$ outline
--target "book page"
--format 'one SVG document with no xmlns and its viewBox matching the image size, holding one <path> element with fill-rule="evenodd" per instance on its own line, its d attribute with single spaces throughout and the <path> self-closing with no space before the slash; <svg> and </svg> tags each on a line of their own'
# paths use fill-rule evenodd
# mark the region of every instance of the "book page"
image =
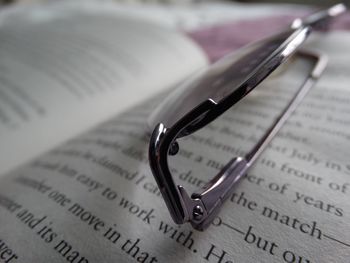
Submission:
<svg viewBox="0 0 350 263">
<path fill-rule="evenodd" d="M 122 2 L 118 2 L 111 0 L 103 1 L 103 5 L 100 1 L 92 0 L 79 1 L 81 2 L 64 1 L 60 1 L 59 8 L 70 8 L 74 7 L 83 8 L 87 10 L 102 9 L 105 11 L 116 13 L 127 13 L 139 17 L 143 17 L 166 25 L 175 28 L 180 28 L 187 31 L 191 31 L 211 27 L 215 25 L 242 20 L 255 20 L 258 18 L 268 17 L 272 15 L 287 15 L 300 13 L 304 13 L 308 7 L 294 4 L 280 4 L 280 5 L 265 3 L 261 4 L 257 3 L 253 5 L 240 2 L 214 1 L 200 1 L 195 4 L 176 4 L 148 3 L 146 6 L 144 3 L 135 1 L 134 3 L 130 4 Z"/>
<path fill-rule="evenodd" d="M 195 44 L 181 33 L 135 17 L 99 12 L 83 12 L 76 8 L 72 10 L 66 9 L 59 12 L 49 7 L 25 9 L 15 12 L 3 12 L 0 21 L 0 141 L 0 174 L 20 164 L 107 119 L 146 98 L 177 83 L 207 64 L 205 56 Z"/>
<path fill-rule="evenodd" d="M 350 62 L 350 57 L 346 56 L 349 48 L 350 38 L 349 33 L 331 33 L 314 39 L 308 47 L 325 51 L 330 57 L 329 66 L 324 76 L 312 90 L 256 163 L 238 185 L 208 229 L 203 232 L 196 231 L 188 224 L 177 226 L 172 221 L 149 168 L 147 156 L 149 137 L 145 127 L 145 121 L 158 102 L 164 98 L 163 94 L 105 123 L 2 178 L 0 184 L 0 257 L 6 262 L 147 262 L 200 262 L 221 263 L 244 262 L 288 262 L 347 263 L 350 256 L 349 155 L 349 121 L 348 117 L 350 92 L 347 87 L 349 78 L 344 66 Z M 304 61 L 294 60 L 288 73 L 286 68 L 272 76 L 239 104 L 226 112 L 218 119 L 198 132 L 179 141 L 180 152 L 169 159 L 174 180 L 185 187 L 189 193 L 201 187 L 220 170 L 226 162 L 235 156 L 244 155 L 254 144 L 272 120 L 284 106 L 301 81 L 300 77 L 308 70 L 310 65 Z"/>
</svg>

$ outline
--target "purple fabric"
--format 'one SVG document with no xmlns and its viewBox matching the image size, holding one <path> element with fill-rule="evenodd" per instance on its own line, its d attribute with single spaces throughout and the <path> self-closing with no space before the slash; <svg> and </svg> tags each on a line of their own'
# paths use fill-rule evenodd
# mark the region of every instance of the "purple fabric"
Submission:
<svg viewBox="0 0 350 263">
<path fill-rule="evenodd" d="M 288 26 L 295 17 L 300 17 L 300 13 L 295 15 L 285 16 L 277 16 L 253 20 L 230 23 L 219 25 L 209 28 L 203 29 L 189 33 L 190 37 L 196 41 L 201 46 L 208 56 L 211 62 L 213 62 L 234 50 L 248 43 L 262 38 L 268 35 L 279 31 Z M 348 13 L 343 15 L 331 22 L 330 29 L 333 30 L 350 30 L 350 13 Z"/>
</svg>

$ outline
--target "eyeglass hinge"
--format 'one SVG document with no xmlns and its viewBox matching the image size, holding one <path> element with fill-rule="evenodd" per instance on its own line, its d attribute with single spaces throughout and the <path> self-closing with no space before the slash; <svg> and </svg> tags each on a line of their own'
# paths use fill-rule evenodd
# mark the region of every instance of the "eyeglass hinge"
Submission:
<svg viewBox="0 0 350 263">
<path fill-rule="evenodd" d="M 245 175 L 249 165 L 245 158 L 238 157 L 233 159 L 210 181 L 202 188 L 200 193 L 195 193 L 190 197 L 182 186 L 178 186 L 178 188 L 186 213 L 184 221 L 190 221 L 193 227 L 198 230 L 204 230 L 212 221 L 218 213 L 224 201 L 233 191 L 233 186 Z"/>
</svg>

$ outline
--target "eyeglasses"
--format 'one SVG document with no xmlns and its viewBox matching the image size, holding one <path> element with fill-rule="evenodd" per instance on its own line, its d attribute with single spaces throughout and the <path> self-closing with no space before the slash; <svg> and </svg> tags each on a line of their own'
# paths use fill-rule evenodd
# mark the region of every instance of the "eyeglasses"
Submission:
<svg viewBox="0 0 350 263">
<path fill-rule="evenodd" d="M 302 19 L 296 19 L 288 29 L 273 36 L 249 45 L 220 60 L 182 85 L 161 104 L 150 117 L 148 123 L 149 127 L 153 129 L 149 147 L 149 157 L 150 167 L 170 213 L 175 223 L 182 224 L 189 221 L 196 230 L 204 230 L 212 221 L 218 213 L 222 204 L 233 193 L 233 187 L 247 172 L 249 168 L 263 151 L 320 76 L 327 65 L 327 56 L 314 52 L 298 50 L 310 33 L 311 28 L 323 27 L 330 18 L 344 12 L 346 8 L 342 3 L 323 11 Z M 243 98 L 286 61 L 290 59 L 292 55 L 308 59 L 313 63 L 313 67 L 292 99 L 252 149 L 243 157 L 236 157 L 230 160 L 220 172 L 201 189 L 190 196 L 182 186 L 175 183 L 172 177 L 168 164 L 168 155 L 176 155 L 179 149 L 177 139 L 191 134 L 211 122 Z"/>
</svg>

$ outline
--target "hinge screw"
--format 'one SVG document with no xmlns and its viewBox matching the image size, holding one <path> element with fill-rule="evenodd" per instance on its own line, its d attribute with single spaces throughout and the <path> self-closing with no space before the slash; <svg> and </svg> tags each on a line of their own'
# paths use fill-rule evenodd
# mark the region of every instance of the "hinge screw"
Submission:
<svg viewBox="0 0 350 263">
<path fill-rule="evenodd" d="M 203 217 L 204 213 L 203 208 L 200 206 L 198 205 L 194 207 L 193 210 L 193 217 L 195 220 L 199 220 Z"/>
<path fill-rule="evenodd" d="M 177 154 L 179 150 L 179 145 L 175 140 L 171 145 L 169 150 L 169 154 L 173 156 Z"/>
</svg>

